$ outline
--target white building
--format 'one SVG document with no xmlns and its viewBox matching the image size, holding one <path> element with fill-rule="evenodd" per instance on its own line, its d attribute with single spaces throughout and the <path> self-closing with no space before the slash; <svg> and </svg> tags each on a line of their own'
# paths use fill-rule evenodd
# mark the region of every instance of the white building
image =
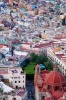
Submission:
<svg viewBox="0 0 66 100">
<path fill-rule="evenodd" d="M 26 79 L 26 75 L 22 70 L 21 68 L 13 68 L 11 69 L 10 70 L 10 74 L 11 74 L 10 78 L 12 79 L 12 81 L 10 80 L 10 82 L 12 82 L 14 88 L 19 88 L 17 87 L 21 88 L 25 88 Z"/>
<path fill-rule="evenodd" d="M 55 52 L 54 50 L 54 53 L 52 48 L 47 48 L 47 56 L 51 59 L 53 63 L 57 63 L 58 65 L 59 70 L 64 74 L 65 77 L 66 75 L 66 57 L 63 51 L 61 50 L 60 52 L 57 48 Z"/>
<path fill-rule="evenodd" d="M 15 88 L 25 88 L 26 80 L 26 75 L 22 70 L 20 67 L 15 67 L 7 68 L 9 67 L 4 67 L 2 68 L 1 66 L 0 71 L 0 76 L 1 74 L 6 81 L 7 79 L 10 84 L 11 85 Z"/>
<path fill-rule="evenodd" d="M 0 82 L 0 89 L 4 91 L 2 92 L 4 93 L 0 94 L 0 100 L 26 100 L 27 96 L 27 91 L 23 89 L 19 89 L 17 90 L 13 89 L 2 82 Z M 6 94 L 5 95 L 5 93 L 6 93 Z"/>
</svg>

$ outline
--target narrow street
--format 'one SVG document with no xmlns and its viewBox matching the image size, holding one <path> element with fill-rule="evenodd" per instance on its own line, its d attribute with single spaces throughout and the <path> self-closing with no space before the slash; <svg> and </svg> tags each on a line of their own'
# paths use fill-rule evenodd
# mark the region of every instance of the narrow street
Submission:
<svg viewBox="0 0 66 100">
<path fill-rule="evenodd" d="M 34 89 L 34 87 L 33 82 L 28 81 L 26 82 L 26 86 L 28 93 L 28 99 L 26 100 L 35 100 Z"/>
</svg>

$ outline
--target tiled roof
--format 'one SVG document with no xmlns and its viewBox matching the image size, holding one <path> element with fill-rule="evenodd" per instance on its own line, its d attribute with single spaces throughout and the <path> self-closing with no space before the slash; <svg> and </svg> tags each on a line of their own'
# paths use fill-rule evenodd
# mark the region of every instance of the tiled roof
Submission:
<svg viewBox="0 0 66 100">
<path fill-rule="evenodd" d="M 60 85 L 60 86 L 65 83 L 66 83 L 65 77 L 59 72 L 55 71 L 51 71 L 53 72 L 48 73 L 45 78 L 45 83 L 49 85 Z"/>
<path fill-rule="evenodd" d="M 33 44 L 28 42 L 23 42 L 23 44 L 29 45 Z"/>
<path fill-rule="evenodd" d="M 61 59 L 64 55 L 65 54 L 56 54 L 57 57 Z"/>
<path fill-rule="evenodd" d="M 0 48 L 1 48 L 5 45 L 0 44 Z"/>
<path fill-rule="evenodd" d="M 55 38 L 55 39 L 59 39 L 66 38 L 66 34 L 58 34 L 60 35 L 56 35 Z"/>
<path fill-rule="evenodd" d="M 39 48 L 51 46 L 53 43 L 54 42 L 48 42 L 50 43 L 39 44 L 35 46 L 35 48 Z"/>
<path fill-rule="evenodd" d="M 3 70 L 5 71 L 0 71 L 0 75 L 3 74 L 9 74 L 8 71 Z"/>
</svg>

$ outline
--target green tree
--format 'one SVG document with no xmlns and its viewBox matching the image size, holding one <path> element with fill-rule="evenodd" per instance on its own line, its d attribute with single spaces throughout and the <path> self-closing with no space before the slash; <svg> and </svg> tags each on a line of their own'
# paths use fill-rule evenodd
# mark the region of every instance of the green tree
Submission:
<svg viewBox="0 0 66 100">
<path fill-rule="evenodd" d="M 36 60 L 36 64 L 44 64 L 44 61 L 48 60 L 47 59 L 46 60 L 44 55 L 39 55 Z"/>
<path fill-rule="evenodd" d="M 38 56 L 37 54 L 33 53 L 31 53 L 30 56 L 32 62 L 35 62 Z"/>
<path fill-rule="evenodd" d="M 53 69 L 52 65 L 53 66 L 52 62 L 49 60 L 46 62 L 44 62 L 45 67 L 46 66 L 48 70 L 52 70 Z"/>
<path fill-rule="evenodd" d="M 3 93 L 3 91 L 0 87 L 0 93 Z"/>
<path fill-rule="evenodd" d="M 38 56 L 36 60 L 36 64 L 40 64 L 42 61 L 42 59 Z"/>
</svg>

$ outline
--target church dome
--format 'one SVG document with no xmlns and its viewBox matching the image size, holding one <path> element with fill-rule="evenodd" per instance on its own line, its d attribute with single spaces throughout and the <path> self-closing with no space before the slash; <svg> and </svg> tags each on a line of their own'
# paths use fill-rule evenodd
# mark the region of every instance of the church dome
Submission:
<svg viewBox="0 0 66 100">
<path fill-rule="evenodd" d="M 58 100 L 59 98 L 63 97 L 63 93 L 65 92 L 60 91 L 56 91 L 53 93 L 53 97 Z"/>
<path fill-rule="evenodd" d="M 64 77 L 61 73 L 56 71 L 53 71 L 49 73 L 45 76 L 45 83 L 48 85 L 61 85 L 66 83 L 66 81 Z"/>
</svg>

